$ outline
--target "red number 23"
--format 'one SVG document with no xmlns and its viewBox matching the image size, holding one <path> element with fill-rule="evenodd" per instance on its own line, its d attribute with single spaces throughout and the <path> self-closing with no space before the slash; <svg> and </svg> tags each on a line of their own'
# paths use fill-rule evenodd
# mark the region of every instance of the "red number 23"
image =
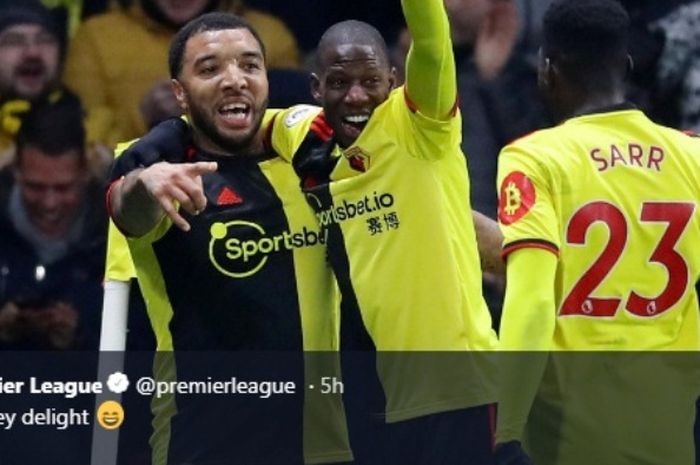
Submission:
<svg viewBox="0 0 700 465">
<path fill-rule="evenodd" d="M 628 227 L 626 219 L 618 207 L 609 203 L 600 201 L 587 204 L 576 212 L 569 223 L 566 240 L 569 244 L 585 245 L 587 230 L 596 222 L 604 222 L 608 227 L 611 235 L 603 252 L 579 280 L 562 303 L 560 315 L 582 315 L 594 317 L 609 317 L 615 315 L 621 302 L 621 298 L 611 297 L 592 297 L 591 294 L 608 275 L 623 253 L 626 244 Z M 669 274 L 665 288 L 657 297 L 650 299 L 631 291 L 624 309 L 635 315 L 642 317 L 656 316 L 669 309 L 681 299 L 687 288 L 689 271 L 686 261 L 674 248 L 692 217 L 695 207 L 694 203 L 664 202 L 647 202 L 642 205 L 641 222 L 660 222 L 669 224 L 649 260 L 663 265 Z"/>
</svg>

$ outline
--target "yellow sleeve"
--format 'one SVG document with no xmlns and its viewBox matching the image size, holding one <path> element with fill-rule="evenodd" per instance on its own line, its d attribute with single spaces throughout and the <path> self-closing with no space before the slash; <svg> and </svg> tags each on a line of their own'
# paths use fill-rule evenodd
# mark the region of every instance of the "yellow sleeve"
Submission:
<svg viewBox="0 0 700 465">
<path fill-rule="evenodd" d="M 110 218 L 109 222 L 106 263 L 105 276 L 105 280 L 110 281 L 127 281 L 132 278 L 136 278 L 136 274 L 126 238 L 118 229 Z M 129 141 L 118 145 L 115 151 L 115 158 L 121 155 L 134 141 Z"/>
<path fill-rule="evenodd" d="M 321 108 L 309 105 L 298 105 L 277 113 L 274 118 L 270 134 L 270 143 L 272 148 L 279 156 L 288 161 L 292 160 L 296 152 L 306 137 L 314 121 L 319 115 Z"/>
<path fill-rule="evenodd" d="M 453 115 L 457 100 L 456 70 L 450 35 L 450 28 L 446 12 L 442 0 L 402 0 L 403 12 L 413 40 L 406 62 L 406 91 L 408 98 L 417 110 L 429 118 L 447 120 Z"/>
<path fill-rule="evenodd" d="M 507 267 L 507 284 L 500 330 L 501 363 L 500 370 L 500 390 L 496 442 L 503 443 L 513 440 L 521 440 L 525 424 L 543 376 L 552 342 L 556 319 L 555 294 L 555 277 L 557 265 L 557 257 L 547 251 L 530 248 L 526 248 L 517 251 L 508 256 Z"/>
<path fill-rule="evenodd" d="M 125 236 L 119 231 L 110 218 L 109 223 L 107 250 L 106 266 L 105 275 L 105 280 L 110 281 L 128 281 L 132 278 L 136 278 L 136 273 Z"/>
<path fill-rule="evenodd" d="M 534 146 L 526 141 L 522 141 L 504 148 L 499 156 L 498 169 L 499 203 L 498 219 L 504 236 L 503 252 L 504 256 L 524 247 L 532 247 L 548 250 L 558 256 L 560 244 L 559 220 L 554 207 L 555 196 L 551 186 L 551 177 L 547 168 L 541 161 L 541 148 Z"/>
</svg>

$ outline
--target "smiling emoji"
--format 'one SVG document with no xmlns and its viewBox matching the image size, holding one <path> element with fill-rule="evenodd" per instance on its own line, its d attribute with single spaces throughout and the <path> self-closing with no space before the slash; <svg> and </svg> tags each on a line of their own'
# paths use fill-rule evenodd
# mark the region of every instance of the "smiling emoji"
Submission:
<svg viewBox="0 0 700 465">
<path fill-rule="evenodd" d="M 108 430 L 113 430 L 119 428 L 123 423 L 125 415 L 121 404 L 115 401 L 105 401 L 98 407 L 97 414 L 97 420 L 101 427 Z"/>
</svg>

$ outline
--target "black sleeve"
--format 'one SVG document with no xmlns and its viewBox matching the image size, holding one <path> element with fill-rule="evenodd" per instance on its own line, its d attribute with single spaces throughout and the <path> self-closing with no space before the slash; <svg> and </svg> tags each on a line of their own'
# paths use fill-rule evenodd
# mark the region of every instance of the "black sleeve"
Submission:
<svg viewBox="0 0 700 465">
<path fill-rule="evenodd" d="M 109 178 L 110 183 L 138 168 L 146 167 L 161 161 L 174 162 L 181 162 L 185 160 L 187 151 L 192 146 L 191 135 L 188 124 L 180 118 L 171 118 L 158 124 L 145 135 L 133 143 L 118 157 L 113 162 Z"/>
</svg>

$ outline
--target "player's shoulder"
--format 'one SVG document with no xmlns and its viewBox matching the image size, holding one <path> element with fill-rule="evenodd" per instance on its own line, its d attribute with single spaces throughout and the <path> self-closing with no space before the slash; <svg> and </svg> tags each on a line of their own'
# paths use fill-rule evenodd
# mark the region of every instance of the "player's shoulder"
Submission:
<svg viewBox="0 0 700 465">
<path fill-rule="evenodd" d="M 568 129 L 562 126 L 558 126 L 536 130 L 523 135 L 512 141 L 504 146 L 503 151 L 505 153 L 536 154 L 540 157 L 551 151 L 551 147 L 559 146 L 563 143 L 570 137 Z"/>
<path fill-rule="evenodd" d="M 692 158 L 696 159 L 700 162 L 700 133 L 693 130 L 680 130 L 673 128 L 663 126 L 659 126 L 659 130 L 664 132 L 666 139 L 672 141 L 675 146 L 681 149 L 679 152 L 687 155 Z"/>
<path fill-rule="evenodd" d="M 449 144 L 458 143 L 457 139 L 461 137 L 461 117 L 457 99 L 447 118 L 436 118 L 428 115 L 411 99 L 405 84 L 392 90 L 385 101 L 374 110 L 370 122 L 363 131 L 370 134 L 376 128 L 381 135 L 386 133 L 401 134 L 402 140 L 406 141 L 406 135 L 410 135 L 410 140 L 414 142 L 420 139 L 430 140 L 434 143 Z"/>
<path fill-rule="evenodd" d="M 273 120 L 269 126 L 267 140 L 272 149 L 286 160 L 291 160 L 298 148 L 309 133 L 313 132 L 323 140 L 329 140 L 332 136 L 332 130 L 325 117 L 320 107 L 309 105 L 297 105 L 276 113 Z"/>
<path fill-rule="evenodd" d="M 305 105 L 296 105 L 280 112 L 275 115 L 272 138 L 303 138 L 310 132 L 314 132 L 320 137 L 325 140 L 330 139 L 333 131 L 326 119 L 321 106 Z"/>
<path fill-rule="evenodd" d="M 696 146 L 700 146 L 700 133 L 689 129 L 681 130 L 676 131 L 679 138 L 684 142 L 688 144 Z"/>
<path fill-rule="evenodd" d="M 700 139 L 700 134 L 696 132 L 693 130 L 681 130 L 680 132 L 686 136 L 692 138 L 696 139 Z"/>
<path fill-rule="evenodd" d="M 301 105 L 296 105 L 280 111 L 275 114 L 275 129 L 294 131 L 308 126 L 322 112 L 322 108 L 317 106 L 303 104 Z"/>
</svg>

